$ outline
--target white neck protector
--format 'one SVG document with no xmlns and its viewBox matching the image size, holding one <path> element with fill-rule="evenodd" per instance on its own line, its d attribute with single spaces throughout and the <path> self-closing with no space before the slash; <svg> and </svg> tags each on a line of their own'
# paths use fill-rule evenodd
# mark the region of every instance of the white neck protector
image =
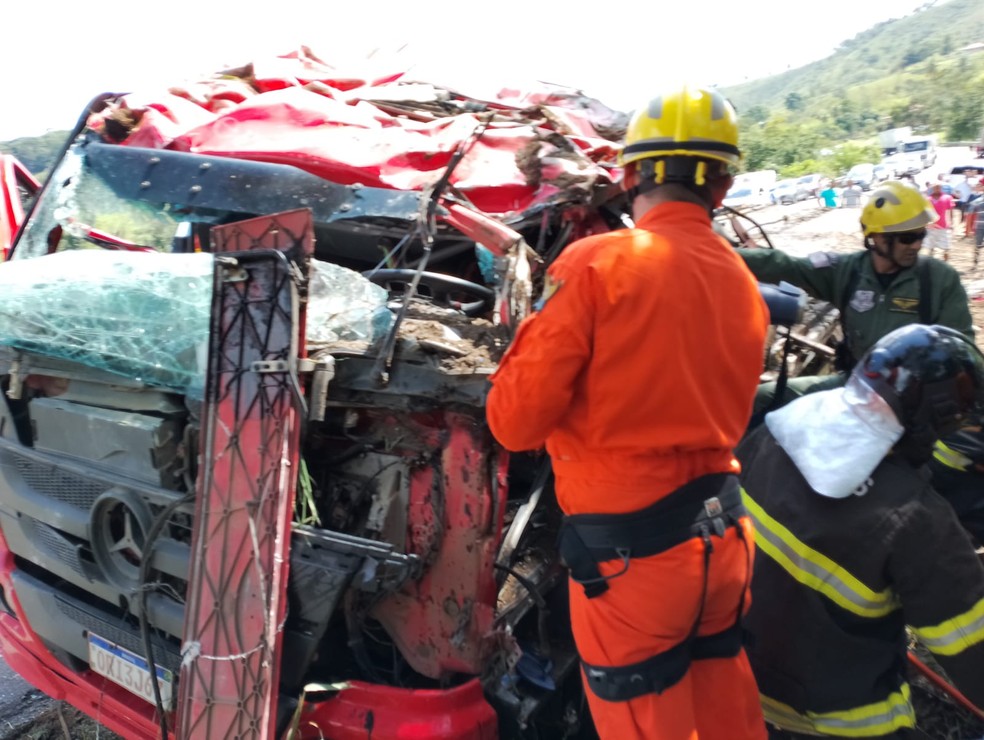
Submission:
<svg viewBox="0 0 984 740">
<path fill-rule="evenodd" d="M 789 456 L 812 488 L 819 494 L 833 498 L 844 498 L 852 494 L 863 495 L 867 492 L 871 474 L 904 433 L 904 429 L 885 400 L 860 380 L 851 376 L 845 387 L 805 395 L 766 415 L 765 422 L 778 443 Z"/>
</svg>

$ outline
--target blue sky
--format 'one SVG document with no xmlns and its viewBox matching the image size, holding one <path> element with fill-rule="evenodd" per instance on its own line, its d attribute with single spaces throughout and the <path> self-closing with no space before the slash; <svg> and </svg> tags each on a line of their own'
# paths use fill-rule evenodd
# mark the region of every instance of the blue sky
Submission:
<svg viewBox="0 0 984 740">
<path fill-rule="evenodd" d="M 388 68 L 411 68 L 412 76 L 473 89 L 537 79 L 578 87 L 616 108 L 631 109 L 666 82 L 728 85 L 797 67 L 828 55 L 838 44 L 880 21 L 909 14 L 925 0 L 828 0 L 810 4 L 797 0 L 699 0 L 690 3 L 628 0 L 586 6 L 536 0 L 496 0 L 480 4 L 462 0 L 366 0 L 342 3 L 301 0 L 218 2 L 211 0 L 170 0 L 166 3 L 89 5 L 67 0 L 4 3 L 0 49 L 0 84 L 5 100 L 0 112 L 0 141 L 72 126 L 83 106 L 98 92 L 155 89 L 307 44 L 328 61 L 363 60 L 367 57 Z"/>
</svg>

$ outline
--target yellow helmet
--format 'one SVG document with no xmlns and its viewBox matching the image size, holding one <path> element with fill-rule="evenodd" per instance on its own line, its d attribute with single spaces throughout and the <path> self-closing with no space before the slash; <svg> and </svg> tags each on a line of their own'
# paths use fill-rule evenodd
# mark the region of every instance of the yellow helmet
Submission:
<svg viewBox="0 0 984 740">
<path fill-rule="evenodd" d="M 938 221 L 938 215 L 928 200 L 917 190 L 898 181 L 884 181 L 872 192 L 861 213 L 861 226 L 865 237 L 875 233 L 895 233 L 916 230 Z"/>
<path fill-rule="evenodd" d="M 672 156 L 689 156 L 719 160 L 731 165 L 738 165 L 741 155 L 738 146 L 737 114 L 729 101 L 716 89 L 684 87 L 659 95 L 651 100 L 647 106 L 634 114 L 627 128 L 625 144 L 619 156 L 619 164 L 626 165 L 643 159 Z"/>
</svg>

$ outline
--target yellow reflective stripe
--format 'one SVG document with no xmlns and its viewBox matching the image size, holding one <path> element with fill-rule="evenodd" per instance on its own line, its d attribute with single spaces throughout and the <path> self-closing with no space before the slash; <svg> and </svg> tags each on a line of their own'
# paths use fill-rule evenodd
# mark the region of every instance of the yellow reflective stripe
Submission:
<svg viewBox="0 0 984 740">
<path fill-rule="evenodd" d="M 809 734 L 818 734 L 810 721 L 806 717 L 799 714 L 790 707 L 763 694 L 760 694 L 760 702 L 762 706 L 764 718 L 768 722 L 788 731 Z"/>
<path fill-rule="evenodd" d="M 766 720 L 789 731 L 811 734 L 820 734 L 844 737 L 867 737 L 884 735 L 904 727 L 915 727 L 915 715 L 910 700 L 911 691 L 908 684 L 903 684 L 898 692 L 893 692 L 886 700 L 862 706 L 854 709 L 830 712 L 808 712 L 800 714 L 791 707 L 761 694 L 760 698 Z"/>
<path fill-rule="evenodd" d="M 797 581 L 829 598 L 839 606 L 860 616 L 873 618 L 883 616 L 898 608 L 897 600 L 890 588 L 877 592 L 869 588 L 845 569 L 824 555 L 801 542 L 786 528 L 770 516 L 742 489 L 744 503 L 756 530 L 756 548 L 774 560 Z"/>
<path fill-rule="evenodd" d="M 973 461 L 961 453 L 950 448 L 941 441 L 936 441 L 933 457 L 942 464 L 948 467 L 964 472 Z"/>
<path fill-rule="evenodd" d="M 981 599 L 968 611 L 956 617 L 946 620 L 938 625 L 912 628 L 922 644 L 933 653 L 950 656 L 955 655 L 972 646 L 984 640 L 984 599 Z"/>
</svg>

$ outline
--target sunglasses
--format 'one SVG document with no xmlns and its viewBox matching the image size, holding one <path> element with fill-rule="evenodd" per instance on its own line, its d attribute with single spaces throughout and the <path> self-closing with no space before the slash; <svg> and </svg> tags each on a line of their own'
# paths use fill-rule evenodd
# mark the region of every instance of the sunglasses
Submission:
<svg viewBox="0 0 984 740">
<path fill-rule="evenodd" d="M 912 232 L 900 233 L 892 235 L 894 239 L 901 243 L 901 244 L 910 245 L 918 241 L 924 240 L 927 235 L 927 230 L 921 230 Z"/>
</svg>

